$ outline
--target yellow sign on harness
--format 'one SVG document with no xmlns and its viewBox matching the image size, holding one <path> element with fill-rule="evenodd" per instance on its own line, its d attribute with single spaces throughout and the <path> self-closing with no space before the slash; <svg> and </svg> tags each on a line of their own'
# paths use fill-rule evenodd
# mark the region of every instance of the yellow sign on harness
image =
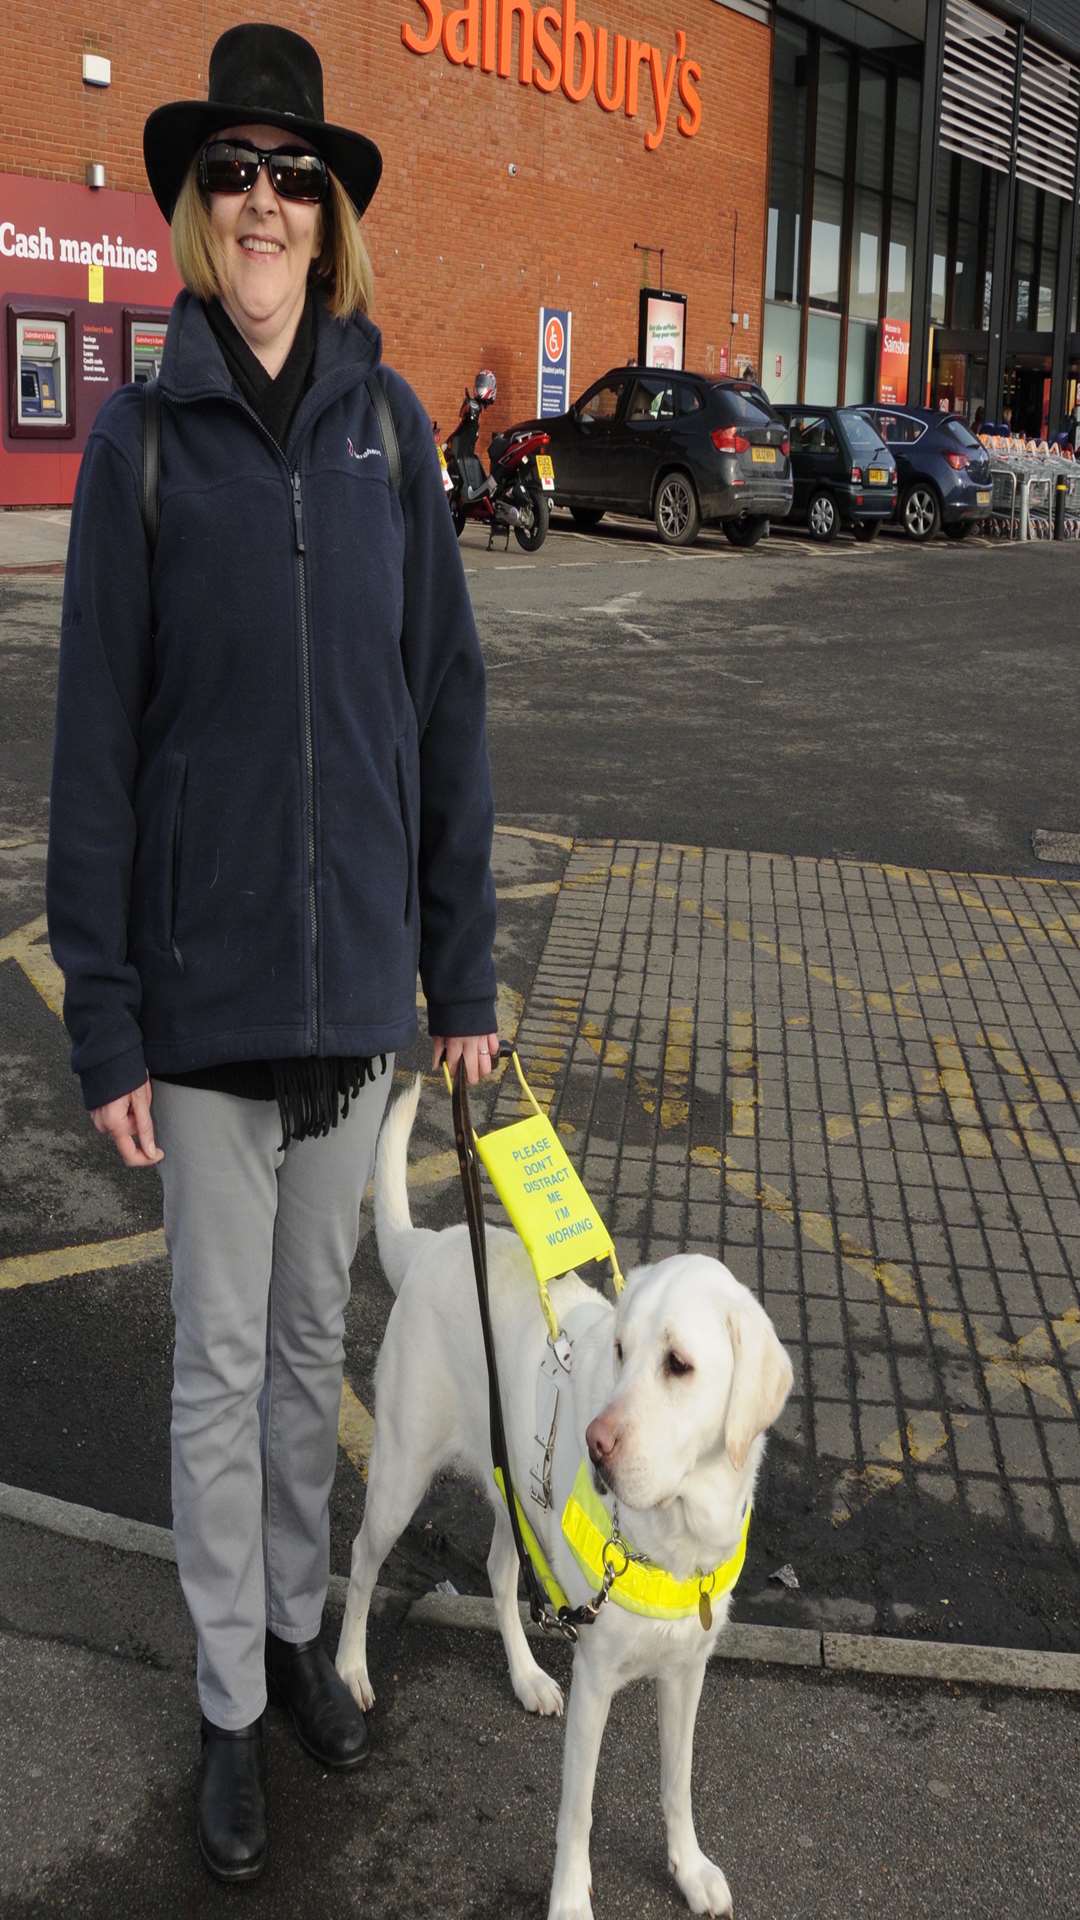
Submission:
<svg viewBox="0 0 1080 1920">
<path fill-rule="evenodd" d="M 559 1328 L 548 1295 L 548 1282 L 585 1261 L 610 1259 L 617 1292 L 624 1284 L 611 1237 L 570 1161 L 554 1125 L 542 1111 L 526 1081 L 516 1051 L 510 1051 L 518 1079 L 533 1110 L 532 1116 L 485 1135 L 474 1135 L 477 1152 L 514 1227 L 526 1247 L 537 1278 L 545 1317 L 554 1340 Z"/>
</svg>

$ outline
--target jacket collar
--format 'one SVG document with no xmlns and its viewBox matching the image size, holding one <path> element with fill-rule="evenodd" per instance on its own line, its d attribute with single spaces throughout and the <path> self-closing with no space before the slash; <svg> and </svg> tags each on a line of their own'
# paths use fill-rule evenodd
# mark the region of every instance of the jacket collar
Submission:
<svg viewBox="0 0 1080 1920">
<path fill-rule="evenodd" d="M 235 395 L 235 386 L 200 300 L 185 288 L 177 297 L 170 315 L 160 374 L 161 390 L 172 399 L 185 400 Z M 312 393 L 326 382 L 322 397 L 328 399 L 355 381 L 365 379 L 381 359 L 381 333 L 371 320 L 359 314 L 344 322 L 331 318 L 321 297 L 316 302 L 316 334 Z"/>
</svg>

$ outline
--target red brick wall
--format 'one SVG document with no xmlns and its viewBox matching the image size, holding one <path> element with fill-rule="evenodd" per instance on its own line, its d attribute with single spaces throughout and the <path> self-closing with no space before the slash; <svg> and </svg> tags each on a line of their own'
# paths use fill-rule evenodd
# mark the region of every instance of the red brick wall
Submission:
<svg viewBox="0 0 1080 1920">
<path fill-rule="evenodd" d="M 309 35 L 324 60 L 327 117 L 372 135 L 384 152 L 384 180 L 364 224 L 376 271 L 376 318 L 384 330 L 386 357 L 407 376 L 444 427 L 451 425 L 464 383 L 481 364 L 493 367 L 500 383 L 492 427 L 535 411 L 537 311 L 543 301 L 573 309 L 573 390 L 636 353 L 637 291 L 646 276 L 656 284 L 659 256 L 635 253 L 633 242 L 664 249 L 664 284 L 687 295 L 687 365 L 718 372 L 722 347 L 760 367 L 762 254 L 769 102 L 769 30 L 709 0 L 581 0 L 581 19 L 654 45 L 667 61 L 684 30 L 686 58 L 700 65 L 701 130 L 687 139 L 675 127 L 682 106 L 676 84 L 663 141 L 653 153 L 643 143 L 655 120 L 647 68 L 641 68 L 638 116 L 604 112 L 590 93 L 580 104 L 518 84 L 515 62 L 508 77 L 450 64 L 441 48 L 421 58 L 402 45 L 402 23 L 423 35 L 428 23 L 418 0 L 303 0 L 286 8 L 261 0 L 258 13 Z M 5 25 L 0 95 L 0 170 L 82 182 L 89 158 L 105 162 L 110 187 L 145 190 L 140 131 L 148 110 L 166 99 L 205 97 L 209 48 L 239 9 L 147 0 L 137 9 L 99 0 L 90 29 L 64 0 L 22 0 Z M 104 91 L 82 85 L 82 51 L 105 53 L 112 61 L 112 86 Z M 732 303 L 732 240 L 738 209 L 738 254 Z M 731 305 L 740 317 L 732 337 Z"/>
</svg>

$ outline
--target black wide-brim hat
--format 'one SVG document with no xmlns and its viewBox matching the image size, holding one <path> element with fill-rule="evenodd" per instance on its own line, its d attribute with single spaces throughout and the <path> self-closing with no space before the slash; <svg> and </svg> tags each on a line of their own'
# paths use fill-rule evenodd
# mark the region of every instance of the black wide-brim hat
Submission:
<svg viewBox="0 0 1080 1920">
<path fill-rule="evenodd" d="M 282 128 L 319 153 L 344 188 L 359 215 L 363 213 L 378 186 L 383 164 L 379 150 L 367 137 L 323 120 L 323 70 L 316 50 L 300 35 L 275 25 L 250 23 L 231 28 L 219 38 L 210 54 L 208 100 L 171 102 L 154 110 L 145 123 L 143 141 L 145 165 L 152 192 L 167 221 L 171 220 L 179 192 L 196 153 L 213 134 L 231 126 L 262 123 Z"/>
</svg>

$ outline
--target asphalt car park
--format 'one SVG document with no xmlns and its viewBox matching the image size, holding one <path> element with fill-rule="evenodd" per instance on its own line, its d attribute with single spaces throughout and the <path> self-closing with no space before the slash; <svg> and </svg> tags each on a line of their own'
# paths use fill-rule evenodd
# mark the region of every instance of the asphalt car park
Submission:
<svg viewBox="0 0 1080 1920">
<path fill-rule="evenodd" d="M 577 925 L 596 894 L 587 842 L 615 838 L 752 856 L 776 924 L 767 932 L 729 907 L 732 950 L 756 992 L 770 968 L 783 967 L 785 1033 L 803 1033 L 808 1012 L 791 1004 L 790 983 L 807 975 L 769 859 L 833 883 L 869 862 L 884 886 L 898 872 L 979 874 L 1056 878 L 1032 853 L 1032 829 L 1075 825 L 1075 647 L 1069 619 L 1076 561 L 1067 545 L 914 543 L 891 534 L 865 548 L 846 536 L 820 547 L 792 528 L 743 553 L 711 529 L 693 547 L 666 547 L 643 520 L 615 518 L 587 533 L 558 512 L 541 553 L 489 551 L 482 528 L 466 526 L 461 545 L 487 659 L 491 746 L 499 822 L 501 1030 L 511 1032 L 531 997 L 545 951 L 558 962 L 557 902 Z M 168 1524 L 168 1305 L 156 1182 L 130 1179 L 108 1160 L 77 1105 L 40 916 L 60 573 L 0 575 L 0 629 L 5 695 L 0 724 L 0 1110 L 7 1139 L 0 1204 L 0 1478 L 124 1515 Z M 970 1534 L 910 1483 L 901 1526 L 891 1491 L 838 1532 L 831 1519 L 832 1482 L 801 1479 L 794 1438 L 775 1449 L 751 1594 L 793 1553 L 804 1586 L 836 1596 L 901 1590 L 926 1607 L 934 1634 L 955 1607 L 968 1637 L 995 1630 L 1060 1645 L 1075 1574 L 1046 1541 L 999 1572 L 1002 1531 L 988 1519 Z M 829 1151 L 845 1155 L 923 1117 L 941 1132 L 984 1066 L 1013 1077 L 1022 1114 L 1052 1079 L 1049 1064 L 1008 1051 L 1009 1025 L 1024 1018 L 1026 990 L 1003 982 L 1003 1015 L 981 1020 L 970 1073 L 934 1053 L 936 1026 L 913 1041 L 911 1115 L 872 1112 L 865 1057 L 851 1062 L 850 1111 L 830 1111 Z M 361 1508 L 374 1360 L 388 1305 L 366 1219 L 349 1325 L 349 1383 L 333 1518 L 335 1568 L 343 1568 Z M 487 1523 L 476 1493 L 452 1478 L 433 1489 L 386 1577 L 415 1590 L 446 1577 L 465 1590 L 481 1590 Z M 416 1144 L 418 1217 L 435 1226 L 456 1218 L 449 1113 L 432 1091 Z M 987 988 L 1014 959 L 1020 914 L 987 882 L 980 951 L 940 984 L 942 1015 L 977 967 Z M 779 1201 L 757 1204 L 775 1169 L 756 1176 L 748 1147 L 727 1196 L 752 1218 L 744 1260 L 766 1259 L 787 1227 Z M 748 1048 L 746 1108 L 759 1112 L 763 1152 L 781 1155 L 788 1107 L 763 1048 Z M 846 1013 L 858 987 L 876 1020 L 889 987 L 841 956 L 812 954 L 810 979 Z M 1035 1317 L 1011 1330 L 1027 1349 L 987 1348 L 994 1380 L 1009 1382 L 1018 1419 L 1026 1377 L 1047 1384 Z M 946 1267 L 932 1186 L 924 1185 L 910 1229 L 925 1261 Z M 639 1057 L 624 1086 L 638 1128 L 669 1098 Z M 1062 1208 L 1076 1167 L 1056 1161 L 1034 1169 Z M 574 1048 L 615 1065 L 588 1006 Z M 864 1255 L 848 1246 L 846 1285 L 877 1286 Z M 823 1261 L 829 1200 L 808 1201 Z M 665 1170 L 686 1156 L 658 1164 L 652 1220 L 663 1219 Z M 960 1315 L 939 1305 L 939 1333 L 953 1341 Z M 823 1338 L 838 1380 L 846 1349 Z M 866 1370 L 858 1329 L 849 1364 Z M 972 1449 L 982 1415 L 964 1413 Z M 557 1026 L 559 987 L 544 988 Z M 913 1539 L 933 1547 L 920 1568 Z M 530 1040 L 530 1070 L 545 1051 Z M 910 1228 L 889 1215 L 893 1238 Z"/>
</svg>

